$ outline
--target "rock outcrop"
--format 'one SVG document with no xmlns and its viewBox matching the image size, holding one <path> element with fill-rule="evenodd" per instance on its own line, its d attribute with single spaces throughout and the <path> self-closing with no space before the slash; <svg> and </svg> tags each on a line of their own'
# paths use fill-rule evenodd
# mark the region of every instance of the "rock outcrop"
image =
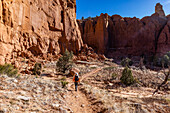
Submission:
<svg viewBox="0 0 170 113">
<path fill-rule="evenodd" d="M 160 36 L 158 40 L 158 44 L 156 45 L 158 45 L 157 49 L 158 47 L 157 53 L 161 55 L 166 52 L 169 51 L 170 51 L 170 16 L 168 17 L 167 15 L 168 19 L 167 23 L 160 34 Z"/>
<path fill-rule="evenodd" d="M 144 54 L 149 55 L 162 54 L 168 51 L 170 51 L 170 44 L 169 42 L 170 38 L 169 24 L 170 18 L 166 17 L 163 10 L 161 5 L 157 3 L 156 7 L 155 11 L 156 11 L 152 16 L 148 16 L 141 19 L 135 18 L 137 17 L 131 18 L 124 17 L 126 18 L 124 18 L 118 15 L 116 15 L 110 16 L 106 14 L 102 14 L 98 17 L 92 18 L 93 19 L 78 20 L 78 21 L 82 35 L 82 38 L 84 42 L 85 43 L 92 47 L 96 52 L 104 54 L 110 57 L 116 56 L 133 55 L 139 55 Z"/>
<path fill-rule="evenodd" d="M 84 22 L 78 21 L 79 25 L 83 27 L 80 27 L 80 28 L 82 32 L 82 37 L 84 42 L 91 46 L 96 50 L 99 52 L 97 53 L 104 53 L 104 52 L 106 49 L 108 38 L 108 30 L 107 32 L 108 24 L 108 15 L 106 14 L 101 14 L 101 16 L 96 18 L 93 19 L 95 20 L 88 19 L 90 20 L 86 20 L 86 22 Z"/>
<path fill-rule="evenodd" d="M 66 48 L 71 51 L 72 50 L 75 54 L 79 51 L 83 43 L 81 38 L 81 34 L 76 21 L 76 0 L 0 0 L 0 57 L 0 65 L 6 62 L 10 62 L 19 56 L 27 55 L 25 57 L 38 56 L 42 56 L 48 54 L 56 55 L 65 51 Z"/>
<path fill-rule="evenodd" d="M 158 13 L 160 17 L 166 18 L 165 17 L 165 13 L 163 9 L 163 6 L 159 3 L 157 3 L 155 7 L 155 13 Z"/>
</svg>

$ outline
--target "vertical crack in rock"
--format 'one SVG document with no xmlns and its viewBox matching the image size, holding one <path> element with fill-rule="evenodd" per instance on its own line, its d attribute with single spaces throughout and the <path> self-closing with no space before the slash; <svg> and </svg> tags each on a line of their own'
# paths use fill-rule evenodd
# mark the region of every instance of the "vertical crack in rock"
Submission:
<svg viewBox="0 0 170 113">
<path fill-rule="evenodd" d="M 4 0 L 2 0 L 2 20 L 5 24 L 6 16 L 6 10 Z"/>
<path fill-rule="evenodd" d="M 158 47 L 158 41 L 162 32 L 167 24 L 168 20 L 166 20 L 165 25 L 164 23 L 158 32 L 157 37 L 155 33 L 155 51 L 154 55 L 156 55 Z"/>
</svg>

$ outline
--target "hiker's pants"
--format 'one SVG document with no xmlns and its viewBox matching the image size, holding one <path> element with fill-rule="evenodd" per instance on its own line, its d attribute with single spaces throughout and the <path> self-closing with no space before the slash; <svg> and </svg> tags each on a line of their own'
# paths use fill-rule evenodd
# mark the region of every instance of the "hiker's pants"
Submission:
<svg viewBox="0 0 170 113">
<path fill-rule="evenodd" d="M 75 91 L 77 91 L 78 83 L 79 82 L 75 82 Z"/>
</svg>

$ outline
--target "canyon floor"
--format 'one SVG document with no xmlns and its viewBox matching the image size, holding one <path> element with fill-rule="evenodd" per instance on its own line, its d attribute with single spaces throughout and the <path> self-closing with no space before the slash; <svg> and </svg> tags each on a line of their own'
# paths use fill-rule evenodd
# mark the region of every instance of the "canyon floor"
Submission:
<svg viewBox="0 0 170 113">
<path fill-rule="evenodd" d="M 124 68 L 110 61 L 106 61 L 102 62 L 97 61 L 92 63 L 85 62 L 73 65 L 80 70 L 80 79 L 81 81 L 78 87 L 77 93 L 74 89 L 74 84 L 72 80 L 73 77 L 69 77 L 65 75 L 60 74 L 56 74 L 55 67 L 56 62 L 47 62 L 44 66 L 42 76 L 36 76 L 27 74 L 19 76 L 15 78 L 11 78 L 6 75 L 0 75 L 0 112 L 5 113 L 24 113 L 63 113 L 150 113 L 170 113 L 170 89 L 169 91 L 170 81 L 157 93 L 154 96 L 152 95 L 156 87 L 163 81 L 164 77 L 163 73 L 153 71 L 148 69 L 144 71 L 142 71 L 135 67 L 131 67 L 133 75 L 138 81 L 138 82 L 128 87 L 127 87 L 120 82 L 121 73 Z M 61 81 L 62 80 L 68 81 L 68 85 L 64 88 L 62 88 Z"/>
</svg>

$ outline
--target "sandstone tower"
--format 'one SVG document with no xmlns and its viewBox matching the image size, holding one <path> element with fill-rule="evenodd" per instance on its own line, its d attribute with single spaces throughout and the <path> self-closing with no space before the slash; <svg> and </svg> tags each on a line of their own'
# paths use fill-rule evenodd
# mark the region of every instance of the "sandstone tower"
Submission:
<svg viewBox="0 0 170 113">
<path fill-rule="evenodd" d="M 165 18 L 165 14 L 163 8 L 163 6 L 159 3 L 157 3 L 155 7 L 155 13 L 159 14 L 159 16 Z"/>
</svg>

